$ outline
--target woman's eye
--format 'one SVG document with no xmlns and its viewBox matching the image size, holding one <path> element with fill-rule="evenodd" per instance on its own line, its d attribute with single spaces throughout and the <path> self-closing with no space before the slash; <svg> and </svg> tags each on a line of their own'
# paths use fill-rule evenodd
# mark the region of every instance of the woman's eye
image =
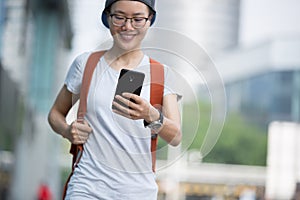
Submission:
<svg viewBox="0 0 300 200">
<path fill-rule="evenodd" d="M 114 17 L 118 20 L 124 20 L 125 18 L 121 16 L 116 16 Z"/>
<path fill-rule="evenodd" d="M 133 18 L 135 22 L 142 22 L 144 19 L 145 18 Z"/>
</svg>

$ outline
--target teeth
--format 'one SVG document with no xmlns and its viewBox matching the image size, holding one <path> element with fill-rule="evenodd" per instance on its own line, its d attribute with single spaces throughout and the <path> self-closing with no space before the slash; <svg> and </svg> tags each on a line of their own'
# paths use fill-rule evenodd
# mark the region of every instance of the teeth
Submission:
<svg viewBox="0 0 300 200">
<path fill-rule="evenodd" d="M 134 38 L 134 35 L 127 35 L 121 34 L 121 37 L 125 40 L 130 40 Z"/>
</svg>

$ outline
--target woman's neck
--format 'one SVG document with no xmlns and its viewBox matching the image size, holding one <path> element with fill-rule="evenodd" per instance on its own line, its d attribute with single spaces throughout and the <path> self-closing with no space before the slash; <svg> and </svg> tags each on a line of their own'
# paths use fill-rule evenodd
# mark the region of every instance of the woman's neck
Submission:
<svg viewBox="0 0 300 200">
<path fill-rule="evenodd" d="M 129 69 L 133 69 L 137 67 L 141 61 L 144 55 L 144 53 L 139 49 L 128 51 L 121 50 L 113 48 L 110 48 L 112 49 L 108 50 L 104 57 L 109 65 L 109 66 L 118 71 L 124 68 Z"/>
</svg>

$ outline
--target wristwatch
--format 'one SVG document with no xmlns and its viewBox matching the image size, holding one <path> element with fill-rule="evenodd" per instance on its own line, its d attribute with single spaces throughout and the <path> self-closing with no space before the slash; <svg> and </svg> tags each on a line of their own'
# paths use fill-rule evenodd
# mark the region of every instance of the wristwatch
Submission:
<svg viewBox="0 0 300 200">
<path fill-rule="evenodd" d="M 159 110 L 158 109 L 159 113 L 159 119 L 150 123 L 148 123 L 148 122 L 144 120 L 144 127 L 149 128 L 155 132 L 156 132 L 162 127 L 163 123 L 164 117 L 161 111 Z"/>
</svg>

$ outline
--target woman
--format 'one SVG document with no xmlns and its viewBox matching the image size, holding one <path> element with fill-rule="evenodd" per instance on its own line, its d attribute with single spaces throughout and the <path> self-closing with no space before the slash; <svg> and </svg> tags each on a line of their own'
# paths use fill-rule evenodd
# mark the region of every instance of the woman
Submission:
<svg viewBox="0 0 300 200">
<path fill-rule="evenodd" d="M 151 169 L 150 137 L 151 133 L 151 124 L 155 123 L 160 125 L 155 131 L 168 143 L 175 146 L 179 144 L 181 140 L 180 115 L 177 102 L 179 95 L 172 87 L 174 76 L 170 68 L 164 65 L 164 92 L 162 113 L 149 103 L 150 95 L 150 88 L 149 84 L 144 84 L 140 96 L 128 93 L 122 95 L 114 96 L 120 70 L 125 68 L 145 73 L 145 83 L 150 81 L 149 57 L 142 52 L 141 43 L 155 19 L 156 13 L 154 7 L 154 0 L 107 0 L 102 15 L 102 21 L 113 37 L 113 46 L 106 51 L 99 61 L 92 78 L 87 104 L 87 113 L 84 120 L 77 120 L 70 124 L 66 124 L 66 116 L 72 105 L 72 97 L 77 96 L 80 91 L 82 76 L 87 59 L 90 53 L 84 53 L 76 58 L 70 68 L 64 84 L 49 114 L 49 122 L 54 131 L 66 138 L 73 144 L 84 144 L 83 154 L 79 163 L 76 167 L 67 187 L 66 199 L 123 199 L 133 199 L 153 200 L 157 198 L 157 187 L 154 174 Z M 130 106 L 126 108 L 120 104 L 116 100 Z M 112 105 L 116 108 L 112 110 Z"/>
</svg>

